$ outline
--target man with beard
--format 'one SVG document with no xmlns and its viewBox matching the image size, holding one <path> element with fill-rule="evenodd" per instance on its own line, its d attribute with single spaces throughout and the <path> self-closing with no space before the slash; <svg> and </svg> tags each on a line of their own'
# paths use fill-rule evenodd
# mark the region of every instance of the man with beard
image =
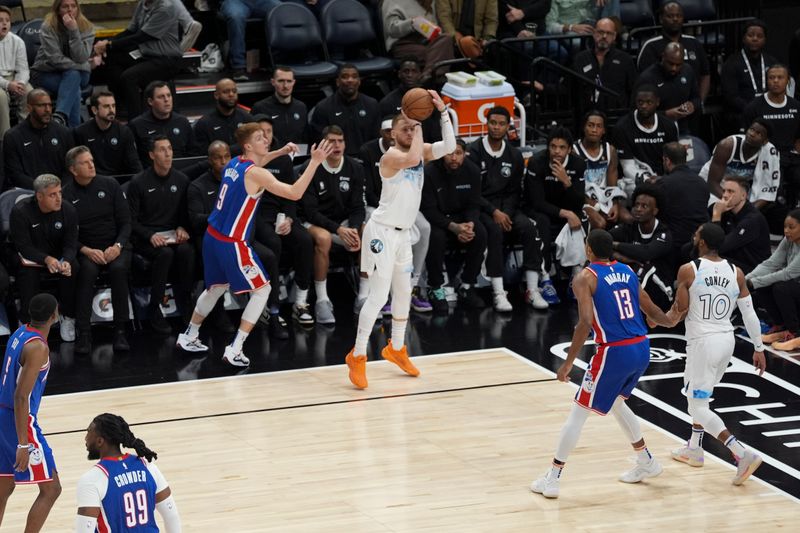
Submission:
<svg viewBox="0 0 800 533">
<path fill-rule="evenodd" d="M 261 114 L 268 116 L 272 122 L 274 136 L 284 142 L 307 143 L 307 108 L 305 103 L 298 99 L 293 97 L 292 93 L 296 82 L 294 72 L 291 67 L 283 66 L 276 66 L 271 79 L 274 93 L 268 97 L 255 103 L 252 109 L 253 116 Z"/>
<path fill-rule="evenodd" d="M 356 67 L 350 63 L 341 66 L 336 80 L 337 92 L 319 102 L 312 112 L 310 123 L 313 139 L 319 139 L 323 137 L 322 130 L 328 126 L 335 125 L 341 128 L 344 133 L 344 140 L 346 147 L 346 155 L 357 158 L 360 147 L 366 142 L 378 136 L 380 125 L 380 113 L 377 101 L 371 97 L 359 92 L 361 82 L 360 75 Z"/>
<path fill-rule="evenodd" d="M 488 134 L 472 143 L 468 149 L 468 157 L 479 166 L 481 178 L 481 208 L 480 221 L 486 229 L 488 245 L 486 263 L 486 274 L 492 284 L 494 309 L 499 312 L 511 312 L 513 308 L 507 298 L 503 283 L 504 257 L 504 245 L 508 243 L 522 244 L 523 250 L 523 268 L 527 287 L 524 301 L 536 309 L 548 309 L 548 304 L 540 292 L 539 281 L 542 264 L 541 243 L 535 224 L 520 210 L 520 204 L 525 166 L 520 150 L 510 145 L 506 140 L 510 124 L 510 113 L 505 107 L 497 106 L 487 112 Z"/>
<path fill-rule="evenodd" d="M 383 181 L 379 205 L 364 228 L 363 239 L 368 245 L 361 253 L 361 272 L 368 277 L 369 296 L 360 310 L 355 344 L 345 360 L 349 368 L 349 379 L 357 388 L 364 389 L 368 384 L 366 376 L 367 345 L 376 319 L 391 290 L 392 294 L 392 322 L 390 343 L 380 352 L 382 357 L 400 367 L 406 374 L 416 377 L 420 372 L 409 359 L 405 342 L 405 336 L 412 294 L 411 271 L 413 267 L 412 238 L 411 231 L 416 221 L 422 194 L 425 162 L 438 160 L 456 147 L 455 135 L 444 103 L 436 91 L 430 91 L 432 102 L 439 113 L 444 139 L 436 143 L 424 143 L 420 123 L 402 114 L 393 119 L 392 128 L 393 145 L 381 159 L 379 171 Z"/>
<path fill-rule="evenodd" d="M 767 92 L 766 73 L 768 68 L 778 62 L 773 56 L 763 52 L 766 42 L 766 25 L 763 21 L 756 19 L 747 23 L 742 40 L 742 48 L 739 53 L 729 56 L 722 67 L 720 83 L 724 99 L 726 112 L 732 115 L 740 114 L 749 102 Z"/>
<path fill-rule="evenodd" d="M 681 44 L 684 54 L 684 59 L 693 69 L 698 80 L 700 101 L 704 101 L 710 90 L 710 71 L 707 56 L 701 43 L 693 36 L 682 34 L 682 30 L 684 19 L 683 10 L 680 4 L 676 2 L 670 2 L 663 5 L 661 9 L 660 19 L 662 27 L 662 35 L 652 38 L 643 44 L 638 57 L 637 65 L 640 72 L 659 61 L 667 44 L 672 42 Z"/>
<path fill-rule="evenodd" d="M 142 166 L 137 154 L 135 140 L 129 127 L 116 120 L 116 105 L 115 96 L 110 91 L 98 91 L 93 94 L 90 101 L 90 109 L 94 119 L 83 123 L 73 130 L 76 145 L 83 145 L 89 147 L 94 158 L 96 171 L 101 175 L 110 176 L 130 174 L 135 174 L 142 170 Z"/>
<path fill-rule="evenodd" d="M 651 184 L 643 184 L 634 191 L 632 201 L 632 210 L 633 224 L 621 224 L 613 228 L 610 233 L 613 238 L 613 259 L 626 264 L 637 274 L 642 288 L 646 291 L 655 304 L 662 308 L 668 307 L 672 299 L 672 283 L 674 279 L 674 269 L 672 265 L 672 236 L 666 225 L 657 218 L 663 199 L 657 187 Z"/>
<path fill-rule="evenodd" d="M 694 71 L 684 60 L 684 52 L 682 46 L 678 43 L 670 42 L 665 46 L 660 62 L 652 65 L 643 71 L 637 80 L 637 84 L 644 85 L 656 85 L 660 102 L 659 109 L 669 118 L 677 122 L 681 133 L 688 133 L 690 129 L 690 120 L 700 108 L 701 101 L 699 97 L 697 81 Z"/>
<path fill-rule="evenodd" d="M 634 61 L 629 54 L 620 50 L 614 45 L 617 37 L 616 24 L 610 18 L 602 18 L 596 23 L 593 33 L 594 49 L 583 50 L 575 56 L 572 67 L 574 71 L 596 81 L 598 85 L 617 92 L 619 96 L 615 97 L 590 87 L 582 100 L 583 109 L 594 108 L 604 111 L 612 109 L 627 108 L 630 100 L 630 96 L 638 74 Z"/>
<path fill-rule="evenodd" d="M 675 123 L 656 111 L 660 103 L 657 91 L 654 86 L 642 85 L 635 92 L 635 110 L 619 120 L 614 130 L 614 144 L 617 148 L 623 175 L 619 185 L 627 195 L 631 195 L 635 187 L 647 180 L 663 174 L 662 149 L 665 143 L 678 141 L 678 129 Z"/>
<path fill-rule="evenodd" d="M 130 121 L 129 125 L 134 135 L 140 158 L 144 167 L 150 166 L 152 161 L 149 155 L 149 148 L 153 138 L 162 135 L 168 138 L 173 149 L 174 157 L 185 157 L 194 155 L 195 145 L 193 132 L 187 117 L 173 111 L 174 99 L 168 83 L 164 81 L 154 81 L 147 85 L 145 92 L 149 109 Z"/>
<path fill-rule="evenodd" d="M 237 153 L 239 149 L 235 145 L 235 132 L 242 124 L 253 121 L 252 115 L 238 106 L 238 87 L 232 79 L 224 78 L 217 82 L 213 96 L 216 103 L 215 110 L 199 119 L 194 126 L 194 135 L 198 147 L 208 147 L 212 141 L 221 140 L 230 146 L 233 153 Z"/>
<path fill-rule="evenodd" d="M 96 531 L 132 531 L 130 521 L 133 516 L 136 530 L 157 530 L 154 511 L 158 511 L 163 520 L 166 533 L 180 533 L 181 522 L 175 502 L 166 480 L 154 462 L 158 455 L 148 448 L 141 439 L 136 438 L 123 418 L 109 413 L 96 416 L 86 431 L 85 442 L 89 460 L 100 461 L 79 479 L 77 490 L 78 507 L 76 521 L 76 531 L 85 532 Z M 122 452 L 120 446 L 135 450 L 135 455 Z M 135 501 L 135 510 L 130 509 Z"/>
</svg>

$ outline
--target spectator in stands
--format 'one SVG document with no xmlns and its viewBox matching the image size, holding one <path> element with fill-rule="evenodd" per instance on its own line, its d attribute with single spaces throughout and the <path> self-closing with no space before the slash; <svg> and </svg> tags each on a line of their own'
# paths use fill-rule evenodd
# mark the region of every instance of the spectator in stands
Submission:
<svg viewBox="0 0 800 533">
<path fill-rule="evenodd" d="M 35 86 L 44 88 L 56 97 L 56 108 L 54 120 L 73 128 L 81 124 L 81 91 L 88 86 L 91 72 L 90 59 L 95 35 L 94 27 L 81 12 L 78 0 L 54 0 L 50 11 L 46 16 L 41 27 L 41 45 L 37 52 L 31 71 L 32 82 Z"/>
<path fill-rule="evenodd" d="M 235 132 L 238 127 L 245 123 L 253 121 L 253 117 L 238 105 L 238 87 L 232 79 L 224 78 L 217 82 L 213 96 L 216 103 L 214 111 L 200 118 L 194 125 L 194 136 L 198 147 L 206 147 L 216 140 L 221 140 L 230 146 L 233 153 L 238 153 L 239 149 L 235 145 Z"/>
<path fill-rule="evenodd" d="M 90 109 L 94 119 L 85 122 L 73 130 L 76 145 L 85 145 L 92 151 L 96 171 L 105 176 L 115 176 L 135 174 L 142 170 L 142 165 L 139 159 L 133 134 L 128 126 L 116 120 L 116 102 L 113 93 L 106 91 L 97 91 L 92 96 L 90 102 Z"/>
<path fill-rule="evenodd" d="M 236 81 L 247 81 L 249 77 L 246 71 L 246 57 L 245 42 L 246 24 L 248 18 L 266 18 L 270 10 L 280 4 L 280 0 L 223 0 L 220 12 L 226 20 L 229 49 L 228 58 L 229 68 L 232 72 L 232 78 Z"/>
<path fill-rule="evenodd" d="M 659 61 L 666 46 L 669 42 L 681 43 L 684 54 L 684 59 L 693 69 L 698 81 L 700 101 L 703 102 L 710 92 L 710 70 L 707 56 L 701 42 L 694 37 L 682 33 L 684 18 L 682 6 L 677 2 L 668 2 L 661 7 L 660 18 L 662 29 L 662 35 L 652 38 L 644 43 L 639 53 L 637 64 L 640 72 Z"/>
<path fill-rule="evenodd" d="M 722 257 L 731 261 L 746 274 L 753 270 L 756 266 L 767 259 L 770 254 L 770 234 L 767 221 L 763 214 L 748 200 L 750 182 L 746 177 L 732 175 L 726 176 L 722 184 L 723 191 L 722 198 L 715 203 L 711 209 L 711 222 L 717 223 L 725 230 L 726 238 L 718 251 Z"/>
<path fill-rule="evenodd" d="M 294 72 L 290 66 L 275 66 L 271 79 L 274 93 L 268 97 L 255 103 L 252 109 L 252 115 L 261 114 L 269 116 L 272 123 L 275 137 L 282 142 L 291 142 L 299 144 L 308 142 L 308 114 L 306 104 L 293 96 L 293 90 L 296 82 Z"/>
<path fill-rule="evenodd" d="M 203 238 L 208 225 L 208 217 L 216 204 L 221 181 L 222 171 L 231 159 L 230 149 L 227 144 L 222 141 L 213 141 L 208 145 L 208 170 L 190 183 L 187 189 L 187 207 L 191 238 L 190 241 L 194 243 L 195 252 L 198 256 L 202 255 Z M 211 313 L 211 318 L 217 330 L 227 333 L 233 333 L 235 328 L 224 309 L 224 301 L 220 298 Z"/>
<path fill-rule="evenodd" d="M 537 34 L 543 34 L 545 30 L 545 18 L 551 7 L 551 0 L 498 0 L 499 14 L 498 34 L 499 38 L 517 37 L 521 38 L 532 37 Z M 536 25 L 536 32 L 531 32 L 526 29 L 526 25 L 531 23 Z"/>
<path fill-rule="evenodd" d="M 172 167 L 172 147 L 168 137 L 161 135 L 151 138 L 149 150 L 153 165 L 134 176 L 129 185 L 127 195 L 131 214 L 133 251 L 151 261 L 151 280 L 149 313 L 151 326 L 156 333 L 167 335 L 172 330 L 161 311 L 161 306 L 170 272 L 174 271 L 174 296 L 179 310 L 185 314 L 192 311 L 189 299 L 194 277 L 195 252 L 186 229 L 189 225 L 185 196 L 190 180 L 181 172 Z"/>
<path fill-rule="evenodd" d="M 594 48 L 578 52 L 573 61 L 572 68 L 578 73 L 596 81 L 597 85 L 615 91 L 619 96 L 613 96 L 602 92 L 598 89 L 589 88 L 585 91 L 582 104 L 586 109 L 595 108 L 604 112 L 613 109 L 628 108 L 633 88 L 638 74 L 634 61 L 629 54 L 618 49 L 615 45 L 617 34 L 617 27 L 615 22 L 608 18 L 601 18 L 595 25 L 593 32 Z"/>
<path fill-rule="evenodd" d="M 9 7 L 0 4 L 0 137 L 10 128 L 10 119 L 12 110 L 20 121 L 24 120 L 27 115 L 25 103 L 25 97 L 32 88 L 29 82 L 30 76 L 25 43 L 20 37 L 10 32 L 11 24 L 11 11 Z"/>
<path fill-rule="evenodd" d="M 573 33 L 581 35 L 587 35 L 593 33 L 593 26 L 597 20 L 601 18 L 614 17 L 619 18 L 620 14 L 619 0 L 552 0 L 550 9 L 546 16 L 546 30 L 548 34 L 555 35 Z"/>
<path fill-rule="evenodd" d="M 152 160 L 149 154 L 150 141 L 157 136 L 164 135 L 169 139 L 175 157 L 185 157 L 195 155 L 196 147 L 192 128 L 187 117 L 173 111 L 173 97 L 170 87 L 166 82 L 158 80 L 152 82 L 146 87 L 145 92 L 149 109 L 131 121 L 129 125 L 133 133 L 139 151 L 139 155 L 144 167 L 150 166 Z"/>
<path fill-rule="evenodd" d="M 14 206 L 10 216 L 10 238 L 18 254 L 19 266 L 16 275 L 16 285 L 19 291 L 20 302 L 19 319 L 21 323 L 29 323 L 28 306 L 30 301 L 39 291 L 41 279 L 48 274 L 57 280 L 59 294 L 60 322 L 60 334 L 63 341 L 72 343 L 75 339 L 75 275 L 78 269 L 76 260 L 78 229 L 78 220 L 74 207 L 68 202 L 62 203 L 61 179 L 51 174 L 42 174 L 33 181 L 34 196 L 20 201 Z"/>
<path fill-rule="evenodd" d="M 377 101 L 371 97 L 359 92 L 361 81 L 359 73 L 356 67 L 350 64 L 341 65 L 336 81 L 337 89 L 335 93 L 319 102 L 313 110 L 310 125 L 315 140 L 321 139 L 323 128 L 332 125 L 340 126 L 344 133 L 348 156 L 357 157 L 359 149 L 365 142 L 374 138 L 378 135 L 380 127 L 380 117 Z"/>
<path fill-rule="evenodd" d="M 739 52 L 728 57 L 722 67 L 720 84 L 725 103 L 725 111 L 735 116 L 742 113 L 747 104 L 764 94 L 767 90 L 766 75 L 767 69 L 778 61 L 772 56 L 764 53 L 766 42 L 766 25 L 763 21 L 756 19 L 746 24 L 742 41 L 742 48 Z M 740 125 L 734 121 L 735 126 Z"/>
<path fill-rule="evenodd" d="M 357 160 L 346 155 L 345 134 L 339 126 L 331 125 L 323 130 L 322 137 L 334 146 L 332 153 L 318 168 L 312 181 L 302 198 L 303 219 L 314 243 L 314 281 L 316 296 L 315 312 L 316 322 L 320 324 L 335 324 L 332 304 L 327 293 L 327 279 L 332 244 L 337 244 L 349 252 L 357 254 L 361 248 L 361 230 L 365 220 L 364 191 L 364 175 L 362 166 Z M 368 287 L 366 278 L 362 278 L 356 302 L 356 307 L 366 299 Z"/>
<path fill-rule="evenodd" d="M 673 242 L 673 255 L 676 260 L 680 258 L 680 262 L 676 267 L 688 260 L 692 239 L 695 232 L 700 225 L 708 221 L 708 213 L 707 209 L 709 196 L 708 188 L 704 180 L 686 165 L 687 157 L 686 148 L 678 142 L 670 142 L 663 145 L 663 167 L 666 174 L 657 180 L 664 198 L 664 208 L 660 210 L 661 219 L 668 225 L 672 232 Z M 690 248 L 683 249 L 688 243 Z"/>
<path fill-rule="evenodd" d="M 701 169 L 700 176 L 707 180 L 713 202 L 722 197 L 722 181 L 725 176 L 738 176 L 746 178 L 749 182 L 749 201 L 766 216 L 772 231 L 780 235 L 787 210 L 782 203 L 776 203 L 781 176 L 780 169 L 780 157 L 777 149 L 769 140 L 771 132 L 771 125 L 762 118 L 756 118 L 751 123 L 745 134 L 736 134 L 725 138 L 715 146 L 711 160 Z"/>
<path fill-rule="evenodd" d="M 619 184 L 627 195 L 631 195 L 635 187 L 647 180 L 663 174 L 664 170 L 662 162 L 663 144 L 678 141 L 678 128 L 674 121 L 657 112 L 660 102 L 656 87 L 643 85 L 635 90 L 635 110 L 619 120 L 615 126 L 613 143 L 617 150 L 623 175 Z"/>
<path fill-rule="evenodd" d="M 464 249 L 464 267 L 460 276 L 461 284 L 458 288 L 458 302 L 468 308 L 483 308 L 485 303 L 477 291 L 476 286 L 487 245 L 486 229 L 480 222 L 481 187 L 479 169 L 474 163 L 465 157 L 466 145 L 462 139 L 457 139 L 457 146 L 454 152 L 425 165 L 425 177 L 420 209 L 431 225 L 431 234 L 426 263 L 429 291 L 428 295 L 434 312 L 438 314 L 449 312 L 444 287 L 444 263 L 445 253 L 448 248 Z"/>
<path fill-rule="evenodd" d="M 42 89 L 35 89 L 29 92 L 26 99 L 27 103 L 28 117 L 5 133 L 3 140 L 3 149 L 5 176 L 8 180 L 4 188 L 18 187 L 32 189 L 34 178 L 42 174 L 53 174 L 61 177 L 65 173 L 64 160 L 66 153 L 73 145 L 72 135 L 66 127 L 52 121 L 52 103 L 50 95 Z"/>
<path fill-rule="evenodd" d="M 119 117 L 131 119 L 141 114 L 141 91 L 145 89 L 151 81 L 171 79 L 178 68 L 179 61 L 183 54 L 179 36 L 179 23 L 178 10 L 173 0 L 138 0 L 132 19 L 127 29 L 110 39 L 97 41 L 94 46 L 94 50 L 97 55 L 105 57 L 104 62 L 109 88 L 119 99 Z"/>
<path fill-rule="evenodd" d="M 700 108 L 701 101 L 699 97 L 697 79 L 691 66 L 683 61 L 684 52 L 680 43 L 670 42 L 665 47 L 661 57 L 661 61 L 646 68 L 640 75 L 637 81 L 637 85 L 647 85 L 656 86 L 660 103 L 658 109 L 663 112 L 666 117 L 677 122 L 680 133 L 688 133 L 692 130 L 696 130 L 697 126 L 689 127 Z"/>
<path fill-rule="evenodd" d="M 673 298 L 672 286 L 675 278 L 675 272 L 671 255 L 673 251 L 672 236 L 666 224 L 659 220 L 658 215 L 663 202 L 660 190 L 653 184 L 643 184 L 635 189 L 632 200 L 632 223 L 616 225 L 610 232 L 613 238 L 613 259 L 627 264 L 636 272 L 642 287 L 656 304 L 663 308 L 668 308 Z"/>
<path fill-rule="evenodd" d="M 780 64 L 775 64 L 767 70 L 767 93 L 755 99 L 746 106 L 743 113 L 743 125 L 750 125 L 755 118 L 762 118 L 771 125 L 770 140 L 780 152 L 781 177 L 786 191 L 786 200 L 788 208 L 794 208 L 798 202 L 800 194 L 800 155 L 796 152 L 800 151 L 800 102 L 787 94 L 787 88 L 789 81 L 789 73 L 788 68 Z"/>
<path fill-rule="evenodd" d="M 620 218 L 626 221 L 630 221 L 630 214 L 624 206 L 625 194 L 618 185 L 618 157 L 616 148 L 610 143 L 605 141 L 606 123 L 606 116 L 602 111 L 591 110 L 584 116 L 583 131 L 583 137 L 573 144 L 573 152 L 584 161 L 586 168 L 584 174 L 586 201 L 594 209 L 585 211 L 589 217 L 593 227 L 602 228 L 613 226 Z"/>
<path fill-rule="evenodd" d="M 440 34 L 430 39 L 422 33 L 422 23 L 427 22 L 434 26 L 438 24 L 433 8 L 434 0 L 396 0 L 389 2 L 383 2 L 381 7 L 386 49 L 391 56 L 398 59 L 411 56 L 419 59 L 425 65 L 422 74 L 423 81 L 431 78 L 434 74 L 432 70 L 435 64 L 441 61 L 452 59 L 454 50 L 452 38 L 454 34 L 445 28 Z"/>
<path fill-rule="evenodd" d="M 523 248 L 523 268 L 527 287 L 525 295 L 526 303 L 537 309 L 546 309 L 549 305 L 543 298 L 539 289 L 539 279 L 543 264 L 542 259 L 541 244 L 535 224 L 521 211 L 520 205 L 525 167 L 521 151 L 507 142 L 507 135 L 512 117 L 506 108 L 497 105 L 487 112 L 488 134 L 473 142 L 468 148 L 468 157 L 480 168 L 481 184 L 481 210 L 479 221 L 486 229 L 487 241 L 486 274 L 492 284 L 494 309 L 499 312 L 511 312 L 513 308 L 507 298 L 503 283 L 503 274 L 505 263 L 505 244 L 520 244 Z"/>
<path fill-rule="evenodd" d="M 795 209 L 786 216 L 784 228 L 784 237 L 773 254 L 744 277 L 749 289 L 754 292 L 757 305 L 767 311 L 772 327 L 761 339 L 766 343 L 772 343 L 772 347 L 779 350 L 792 351 L 800 348 L 800 319 L 798 319 L 798 306 L 800 306 L 800 209 Z"/>
<path fill-rule="evenodd" d="M 487 42 L 496 37 L 498 24 L 498 9 L 497 0 L 435 0 L 435 11 L 444 34 L 454 36 L 456 46 L 463 57 L 474 58 L 480 56 Z"/>
<path fill-rule="evenodd" d="M 412 57 L 406 57 L 400 60 L 397 73 L 400 83 L 398 87 L 379 100 L 379 112 L 384 119 L 393 117 L 401 112 L 402 98 L 409 89 L 421 86 L 423 81 L 422 76 L 422 65 L 419 59 Z M 441 130 L 438 118 L 434 112 L 430 117 L 422 121 L 423 137 L 428 142 L 435 142 L 441 139 Z"/>
<path fill-rule="evenodd" d="M 74 179 L 63 188 L 63 197 L 76 211 L 79 228 L 77 246 L 79 267 L 76 278 L 76 318 L 77 332 L 76 353 L 90 353 L 92 345 L 91 326 L 92 302 L 95 291 L 94 286 L 100 272 L 106 269 L 111 285 L 111 299 L 116 333 L 113 345 L 114 351 L 128 351 L 129 346 L 126 336 L 126 324 L 129 318 L 129 299 L 128 280 L 131 259 L 130 242 L 131 223 L 129 207 L 119 183 L 112 178 L 96 174 L 91 151 L 88 147 L 80 145 L 67 152 L 66 165 Z"/>
<path fill-rule="evenodd" d="M 545 266 L 541 284 L 543 297 L 550 304 L 559 304 L 560 300 L 549 276 L 552 261 L 554 236 L 560 232 L 566 223 L 573 232 L 581 229 L 582 222 L 586 217 L 584 212 L 585 198 L 585 176 L 586 165 L 581 158 L 571 153 L 573 139 L 569 131 L 562 127 L 556 127 L 550 130 L 547 141 L 547 149 L 534 156 L 529 163 L 524 183 L 523 208 L 528 216 L 535 221 L 543 245 Z"/>
<path fill-rule="evenodd" d="M 179 33 L 181 37 L 179 45 L 181 50 L 185 52 L 192 48 L 202 30 L 202 24 L 193 18 L 186 7 L 183 0 L 173 0 L 176 6 L 177 16 L 179 23 Z"/>
</svg>

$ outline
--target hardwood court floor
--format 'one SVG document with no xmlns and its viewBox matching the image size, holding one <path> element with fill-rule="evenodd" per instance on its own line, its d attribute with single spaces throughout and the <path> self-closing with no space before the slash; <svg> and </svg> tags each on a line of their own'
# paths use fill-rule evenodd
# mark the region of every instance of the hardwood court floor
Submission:
<svg viewBox="0 0 800 533">
<path fill-rule="evenodd" d="M 632 466 L 632 454 L 614 419 L 591 416 L 566 469 L 558 501 L 531 494 L 528 484 L 548 467 L 561 426 L 571 406 L 575 388 L 560 383 L 525 360 L 501 349 L 414 358 L 423 376 L 411 379 L 386 362 L 368 363 L 369 390 L 357 392 L 347 382 L 346 369 L 340 366 L 46 397 L 39 417 L 56 455 L 64 491 L 49 518 L 44 531 L 72 531 L 75 508 L 75 483 L 91 463 L 85 459 L 84 430 L 94 415 L 104 411 L 119 413 L 135 426 L 133 431 L 160 455 L 159 464 L 174 492 L 186 532 L 355 532 L 608 531 L 623 527 L 678 531 L 722 531 L 789 527 L 800 511 L 798 502 L 753 478 L 740 488 L 731 486 L 732 467 L 710 458 L 700 470 L 669 460 L 669 450 L 680 441 L 644 423 L 647 444 L 664 466 L 663 475 L 634 486 L 615 481 L 618 475 Z M 19 532 L 36 488 L 21 486 L 11 497 L 2 530 Z"/>
</svg>

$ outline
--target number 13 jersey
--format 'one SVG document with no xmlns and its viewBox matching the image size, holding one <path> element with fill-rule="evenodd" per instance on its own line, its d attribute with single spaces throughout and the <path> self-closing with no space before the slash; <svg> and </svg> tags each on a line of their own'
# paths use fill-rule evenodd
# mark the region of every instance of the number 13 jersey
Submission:
<svg viewBox="0 0 800 533">
<path fill-rule="evenodd" d="M 690 262 L 695 272 L 695 278 L 689 289 L 689 308 L 685 323 L 687 340 L 691 341 L 712 333 L 725 333 L 734 331 L 730 318 L 739 297 L 739 289 L 736 271 L 736 267 L 727 260 L 721 260 L 717 262 L 702 258 Z"/>
<path fill-rule="evenodd" d="M 639 281 L 635 273 L 625 264 L 613 261 L 608 263 L 595 262 L 590 264 L 587 268 L 597 279 L 597 286 L 593 296 L 594 310 L 593 327 L 596 344 L 604 344 L 626 340 L 646 335 L 647 331 L 639 306 Z"/>
</svg>

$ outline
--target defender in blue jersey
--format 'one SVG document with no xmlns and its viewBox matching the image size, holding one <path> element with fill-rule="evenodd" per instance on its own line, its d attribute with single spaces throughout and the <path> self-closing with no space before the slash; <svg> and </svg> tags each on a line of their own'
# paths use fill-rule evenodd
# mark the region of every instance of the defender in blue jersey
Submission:
<svg viewBox="0 0 800 533">
<path fill-rule="evenodd" d="M 52 295 L 44 293 L 33 296 L 29 304 L 30 323 L 20 327 L 9 338 L 0 373 L 0 524 L 8 500 L 16 484 L 38 484 L 39 494 L 28 514 L 25 531 L 36 532 L 40 531 L 53 505 L 61 492 L 61 488 L 52 452 L 38 423 L 37 416 L 50 367 L 49 349 L 46 340 L 51 327 L 58 319 L 58 303 Z"/>
<path fill-rule="evenodd" d="M 85 440 L 89 459 L 100 461 L 80 478 L 77 491 L 78 510 L 76 520 L 76 533 L 98 532 L 103 533 L 159 533 L 154 514 L 157 510 L 164 520 L 166 533 L 180 533 L 181 521 L 170 488 L 154 461 L 157 457 L 156 453 L 148 448 L 142 440 L 135 437 L 124 419 L 117 415 L 106 413 L 96 416 L 87 430 Z M 135 450 L 136 455 L 121 452 L 121 446 Z"/>
<path fill-rule="evenodd" d="M 318 166 L 331 153 L 331 146 L 324 140 L 318 146 L 312 146 L 311 159 L 306 169 L 294 184 L 283 183 L 263 166 L 276 157 L 295 153 L 298 147 L 291 143 L 276 151 L 270 152 L 268 143 L 259 123 L 247 123 L 236 130 L 236 141 L 242 148 L 242 155 L 232 159 L 224 169 L 215 208 L 209 216 L 207 232 L 203 242 L 203 258 L 206 288 L 198 299 L 189 325 L 186 331 L 178 336 L 177 346 L 187 351 L 200 352 L 208 349 L 199 339 L 199 330 L 206 316 L 211 312 L 220 296 L 229 288 L 238 293 L 250 293 L 250 299 L 242 314 L 240 325 L 232 344 L 225 348 L 223 360 L 234 366 L 245 367 L 249 365 L 249 360 L 242 351 L 243 344 L 265 307 L 270 291 L 267 275 L 248 241 L 260 199 L 265 191 L 295 201 L 300 199 L 311 181 Z"/>
<path fill-rule="evenodd" d="M 593 330 L 598 347 L 587 368 L 571 412 L 562 430 L 552 465 L 545 475 L 532 483 L 531 490 L 548 498 L 558 498 L 560 476 L 568 456 L 575 446 L 590 410 L 603 415 L 612 412 L 637 454 L 636 466 L 618 478 L 623 482 L 635 483 L 660 474 L 663 469 L 648 451 L 637 418 L 625 402 L 649 363 L 649 342 L 646 336 L 647 330 L 639 308 L 644 311 L 651 322 L 668 327 L 675 325 L 650 299 L 640 286 L 636 275 L 628 266 L 609 259 L 613 252 L 613 238 L 605 230 L 593 230 L 587 238 L 586 253 L 591 264 L 573 279 L 573 289 L 579 305 L 579 317 L 566 360 L 557 371 L 559 381 L 568 382 L 573 363 L 583 346 L 589 332 Z"/>
</svg>

